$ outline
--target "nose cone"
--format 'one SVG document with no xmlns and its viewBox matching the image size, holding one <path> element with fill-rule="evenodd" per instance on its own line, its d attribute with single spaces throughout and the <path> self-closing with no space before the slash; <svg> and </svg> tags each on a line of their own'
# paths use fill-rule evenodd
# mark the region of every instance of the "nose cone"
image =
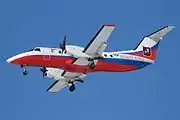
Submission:
<svg viewBox="0 0 180 120">
<path fill-rule="evenodd" d="M 21 64 L 22 61 L 23 63 L 23 58 L 27 55 L 24 53 L 20 54 L 19 54 L 15 56 L 11 57 L 5 61 L 9 62 L 7 63 L 16 64 Z"/>
<path fill-rule="evenodd" d="M 6 60 L 8 63 L 12 63 L 12 61 L 16 60 L 14 59 L 16 58 L 12 57 Z"/>
</svg>

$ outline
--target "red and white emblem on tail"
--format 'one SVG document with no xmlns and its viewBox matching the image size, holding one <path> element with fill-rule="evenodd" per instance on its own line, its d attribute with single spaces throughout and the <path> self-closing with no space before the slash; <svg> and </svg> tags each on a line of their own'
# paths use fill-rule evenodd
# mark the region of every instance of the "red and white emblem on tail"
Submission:
<svg viewBox="0 0 180 120">
<path fill-rule="evenodd" d="M 143 47 L 143 54 L 146 56 L 151 56 L 151 48 L 149 47 Z"/>
</svg>

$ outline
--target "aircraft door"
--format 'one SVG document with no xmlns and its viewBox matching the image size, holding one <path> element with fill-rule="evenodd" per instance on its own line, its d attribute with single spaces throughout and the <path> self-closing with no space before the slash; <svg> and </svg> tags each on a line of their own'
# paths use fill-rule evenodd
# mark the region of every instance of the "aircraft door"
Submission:
<svg viewBox="0 0 180 120">
<path fill-rule="evenodd" d="M 51 58 L 51 56 L 49 55 L 44 55 L 43 58 L 43 60 L 50 60 Z"/>
<path fill-rule="evenodd" d="M 45 55 L 43 56 L 43 60 L 51 60 L 51 55 L 50 57 L 51 51 L 49 49 L 45 49 L 47 50 L 44 50 Z"/>
</svg>

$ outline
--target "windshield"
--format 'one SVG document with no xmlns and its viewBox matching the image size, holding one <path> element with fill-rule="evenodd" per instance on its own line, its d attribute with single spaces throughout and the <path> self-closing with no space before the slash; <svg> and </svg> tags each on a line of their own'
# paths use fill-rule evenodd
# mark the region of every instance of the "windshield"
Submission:
<svg viewBox="0 0 180 120">
<path fill-rule="evenodd" d="M 34 49 L 34 48 L 30 50 L 28 51 L 33 51 Z"/>
<path fill-rule="evenodd" d="M 34 51 L 41 51 L 40 48 L 35 48 Z"/>
<path fill-rule="evenodd" d="M 41 51 L 40 48 L 34 48 L 28 51 L 39 51 L 40 52 Z"/>
</svg>

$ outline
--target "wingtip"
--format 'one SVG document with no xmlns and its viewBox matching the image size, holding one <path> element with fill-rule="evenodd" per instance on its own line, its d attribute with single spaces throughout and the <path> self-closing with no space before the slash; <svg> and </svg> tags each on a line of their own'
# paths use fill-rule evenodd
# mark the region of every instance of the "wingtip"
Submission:
<svg viewBox="0 0 180 120">
<path fill-rule="evenodd" d="M 108 26 L 115 27 L 115 24 L 104 24 L 104 26 Z"/>
<path fill-rule="evenodd" d="M 165 27 L 169 30 L 167 31 L 169 31 L 173 30 L 175 27 L 175 26 L 174 26 L 169 25 Z"/>
<path fill-rule="evenodd" d="M 174 26 L 167 26 L 170 27 L 172 29 L 177 28 Z"/>
<path fill-rule="evenodd" d="M 168 25 L 163 28 L 166 28 L 171 29 L 171 30 L 175 28 L 175 27 L 176 26 Z"/>
</svg>

